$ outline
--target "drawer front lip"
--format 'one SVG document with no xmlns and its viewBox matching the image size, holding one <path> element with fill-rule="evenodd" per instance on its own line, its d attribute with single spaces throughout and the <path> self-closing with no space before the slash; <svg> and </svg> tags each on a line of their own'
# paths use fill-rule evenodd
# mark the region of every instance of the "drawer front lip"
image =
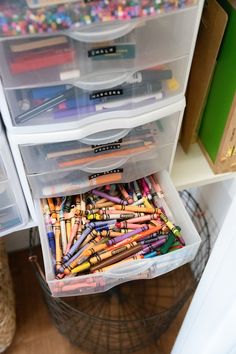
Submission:
<svg viewBox="0 0 236 354">
<path fill-rule="evenodd" d="M 124 164 L 120 164 L 111 169 L 110 167 L 102 173 L 96 169 L 92 172 L 87 172 L 77 169 L 66 171 L 59 171 L 56 173 L 47 173 L 39 175 L 32 175 L 28 176 L 29 183 L 31 187 L 32 194 L 35 198 L 48 197 L 53 197 L 57 195 L 63 195 L 83 193 L 95 187 L 110 183 L 127 183 L 140 178 L 143 176 L 143 170 L 148 175 L 149 175 L 159 170 L 166 168 L 169 161 L 170 161 L 173 149 L 173 144 L 169 144 L 151 154 L 144 153 L 139 156 L 130 158 L 127 162 L 124 159 Z M 54 184 L 56 180 L 58 183 Z"/>
<path fill-rule="evenodd" d="M 173 213 L 176 223 L 181 226 L 183 237 L 186 243 L 185 247 L 174 252 L 148 260 L 135 261 L 130 267 L 124 266 L 115 268 L 104 273 L 102 275 L 98 274 L 79 276 L 75 278 L 69 278 L 62 280 L 54 280 L 53 267 L 44 224 L 43 216 L 40 208 L 40 201 L 35 201 L 36 209 L 40 218 L 39 226 L 40 230 L 40 235 L 43 252 L 44 263 L 46 271 L 46 278 L 53 296 L 70 296 L 87 294 L 91 294 L 97 292 L 103 292 L 121 283 L 132 280 L 152 278 L 165 273 L 193 260 L 196 254 L 201 241 L 200 237 L 197 232 L 189 216 L 186 211 L 178 194 L 169 176 L 168 172 L 162 171 L 156 174 L 166 196 L 167 203 Z"/>
</svg>

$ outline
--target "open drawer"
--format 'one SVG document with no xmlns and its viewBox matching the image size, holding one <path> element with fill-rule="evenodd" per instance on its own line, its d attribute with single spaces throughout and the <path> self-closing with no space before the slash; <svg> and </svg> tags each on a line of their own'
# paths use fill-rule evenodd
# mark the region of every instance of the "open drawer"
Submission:
<svg viewBox="0 0 236 354">
<path fill-rule="evenodd" d="M 67 277 L 59 279 L 55 279 L 55 260 L 52 255 L 53 253 L 53 248 L 50 249 L 48 236 L 50 236 L 50 225 L 48 219 L 48 210 L 45 206 L 48 202 L 45 200 L 35 200 L 36 211 L 39 216 L 39 224 L 40 236 L 43 254 L 46 277 L 49 286 L 53 296 L 70 296 L 97 293 L 105 291 L 121 283 L 137 279 L 146 279 L 155 277 L 170 271 L 192 260 L 196 255 L 200 242 L 200 238 L 190 218 L 187 213 L 175 188 L 167 171 L 160 171 L 154 175 L 159 183 L 164 194 L 164 198 L 165 202 L 160 198 L 166 212 L 166 215 L 170 215 L 171 220 L 181 228 L 181 236 L 185 242 L 185 246 L 168 253 L 160 253 L 152 258 L 138 259 L 133 259 L 127 262 L 123 262 L 109 268 L 102 268 L 103 272 L 94 272 L 80 273 L 75 276 L 71 274 Z M 53 238 L 50 237 L 50 243 Z M 143 175 L 146 175 L 144 170 Z M 91 257 L 90 262 L 92 263 Z"/>
<path fill-rule="evenodd" d="M 3 236 L 19 229 L 23 227 L 28 221 L 28 212 L 27 208 L 21 187 L 17 174 L 10 150 L 4 133 L 1 127 L 1 120 L 0 122 L 0 236 Z"/>
<path fill-rule="evenodd" d="M 173 13 L 177 12 L 184 8 L 197 4 L 196 0 L 159 1 L 150 0 L 146 1 L 137 0 L 133 1 L 126 1 L 114 0 L 110 1 L 60 0 L 25 0 L 11 1 L 3 0 L 1 3 L 0 37 L 32 36 L 45 34 L 55 32 L 60 32 L 68 30 L 74 31 L 80 40 L 89 41 L 100 41 L 106 38 L 115 38 L 125 33 L 131 29 L 136 18 L 151 18 L 155 16 Z"/>
</svg>

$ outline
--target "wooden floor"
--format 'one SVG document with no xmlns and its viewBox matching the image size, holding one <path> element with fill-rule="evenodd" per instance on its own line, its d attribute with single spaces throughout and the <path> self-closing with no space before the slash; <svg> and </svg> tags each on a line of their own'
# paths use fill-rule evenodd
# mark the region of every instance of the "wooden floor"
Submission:
<svg viewBox="0 0 236 354">
<path fill-rule="evenodd" d="M 9 259 L 14 285 L 16 301 L 17 330 L 12 345 L 6 350 L 5 354 L 85 354 L 79 348 L 72 345 L 65 337 L 61 335 L 53 325 L 41 296 L 41 290 L 30 265 L 28 261 L 28 251 L 21 251 L 10 255 Z M 183 319 L 188 307 L 188 304 L 185 305 L 171 326 L 158 342 L 144 350 L 135 353 L 137 354 L 169 354 L 179 330 Z"/>
</svg>

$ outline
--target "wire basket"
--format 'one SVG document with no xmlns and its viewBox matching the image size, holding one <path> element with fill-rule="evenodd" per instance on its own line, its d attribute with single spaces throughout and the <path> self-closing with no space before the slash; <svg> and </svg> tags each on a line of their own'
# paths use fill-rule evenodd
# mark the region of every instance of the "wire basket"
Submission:
<svg viewBox="0 0 236 354">
<path fill-rule="evenodd" d="M 190 193 L 183 191 L 181 196 L 187 209 L 203 241 L 197 256 L 190 266 L 186 265 L 154 279 L 133 281 L 118 286 L 104 293 L 76 297 L 62 298 L 56 298 L 52 297 L 44 276 L 36 256 L 30 257 L 43 293 L 46 304 L 56 327 L 63 334 L 75 345 L 94 354 L 115 354 L 132 353 L 146 347 L 154 342 L 165 332 L 187 300 L 193 292 L 202 273 L 209 255 L 209 233 L 206 220 L 200 207 Z M 30 245 L 31 251 L 34 250 L 34 245 L 36 229 L 31 230 Z"/>
</svg>

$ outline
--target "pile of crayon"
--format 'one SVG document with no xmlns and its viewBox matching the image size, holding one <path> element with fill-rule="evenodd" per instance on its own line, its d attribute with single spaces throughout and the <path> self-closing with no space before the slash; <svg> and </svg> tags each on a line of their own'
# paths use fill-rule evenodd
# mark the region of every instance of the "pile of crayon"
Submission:
<svg viewBox="0 0 236 354">
<path fill-rule="evenodd" d="M 30 0 L 6 1 L 1 1 L 0 8 L 0 36 L 12 36 L 32 34 L 49 33 L 69 29 L 76 29 L 83 25 L 86 25 L 117 20 L 129 20 L 141 17 L 147 17 L 192 5 L 197 1 L 193 0 L 119 0 L 81 1 L 68 1 L 42 0 Z"/>
<path fill-rule="evenodd" d="M 81 195 L 44 199 L 42 204 L 47 234 L 55 269 L 55 275 L 57 279 L 90 273 L 103 272 L 115 266 L 142 259 L 157 257 L 184 247 L 185 244 L 180 232 L 180 227 L 173 224 L 171 213 L 166 203 L 160 186 L 154 175 L 152 175 L 127 184 L 113 184 L 94 189 L 87 193 Z"/>
</svg>

